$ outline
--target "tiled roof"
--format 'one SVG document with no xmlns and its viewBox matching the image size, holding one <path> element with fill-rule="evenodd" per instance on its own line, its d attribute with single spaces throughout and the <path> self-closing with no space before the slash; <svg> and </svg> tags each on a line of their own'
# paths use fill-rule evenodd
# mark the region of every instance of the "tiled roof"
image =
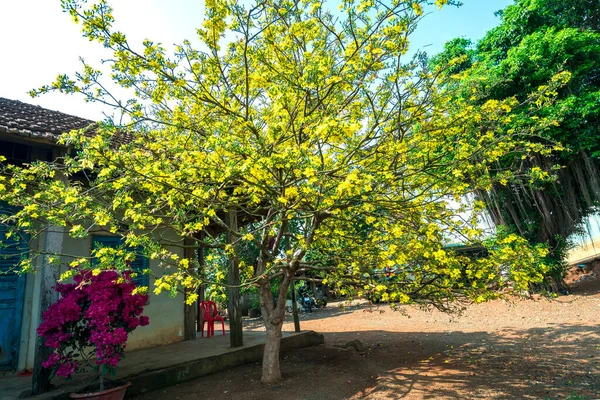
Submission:
<svg viewBox="0 0 600 400">
<path fill-rule="evenodd" d="M 60 134 L 73 130 L 88 127 L 96 122 L 60 112 L 46 109 L 42 107 L 0 97 L 0 134 L 5 133 L 18 135 L 33 139 L 46 141 L 55 142 Z"/>
</svg>

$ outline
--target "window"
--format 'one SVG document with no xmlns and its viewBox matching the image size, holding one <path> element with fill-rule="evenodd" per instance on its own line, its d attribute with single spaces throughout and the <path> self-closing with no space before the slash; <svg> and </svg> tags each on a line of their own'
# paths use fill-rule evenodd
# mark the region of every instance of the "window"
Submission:
<svg viewBox="0 0 600 400">
<path fill-rule="evenodd" d="M 138 274 L 134 279 L 134 283 L 138 286 L 149 286 L 149 281 L 148 276 L 142 272 L 147 268 L 147 259 L 138 253 L 141 253 L 141 248 L 136 250 L 136 258 L 131 264 L 131 269 Z M 92 250 L 103 247 L 110 247 L 114 248 L 122 245 L 123 241 L 120 237 L 112 236 L 106 236 L 94 235 L 92 238 Z"/>
<path fill-rule="evenodd" d="M 4 141 L 0 141 L 0 155 L 5 157 L 8 163 L 18 165 L 29 162 L 30 160 L 31 146 L 23 144 L 11 142 Z"/>
</svg>

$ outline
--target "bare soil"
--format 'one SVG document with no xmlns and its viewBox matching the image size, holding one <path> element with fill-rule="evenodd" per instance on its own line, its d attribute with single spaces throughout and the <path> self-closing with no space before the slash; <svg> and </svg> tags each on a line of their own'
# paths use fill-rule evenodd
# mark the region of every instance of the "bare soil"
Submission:
<svg viewBox="0 0 600 400">
<path fill-rule="evenodd" d="M 581 279 L 577 278 L 570 295 L 551 300 L 543 298 L 504 300 L 469 306 L 460 317 L 452 317 L 436 311 L 428 312 L 411 307 L 405 309 L 405 315 L 391 310 L 386 306 L 372 306 L 366 303 L 343 307 L 339 304 L 301 315 L 301 329 L 324 333 L 326 343 L 322 346 L 290 351 L 282 355 L 281 369 L 284 378 L 279 384 L 268 386 L 260 383 L 261 367 L 258 363 L 241 367 L 138 397 L 137 400 L 154 399 L 245 399 L 277 400 L 370 399 L 600 399 L 600 280 Z M 247 320 L 247 329 L 261 330 L 259 320 Z M 294 330 L 291 315 L 283 330 Z"/>
</svg>

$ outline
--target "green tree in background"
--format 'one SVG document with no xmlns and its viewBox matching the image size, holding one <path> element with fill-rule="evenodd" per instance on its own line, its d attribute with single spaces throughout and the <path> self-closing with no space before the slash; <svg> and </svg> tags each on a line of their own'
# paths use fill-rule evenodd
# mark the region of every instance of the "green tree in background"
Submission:
<svg viewBox="0 0 600 400">
<path fill-rule="evenodd" d="M 553 169 L 552 178 L 543 183 L 530 181 L 509 173 L 490 190 L 480 192 L 479 197 L 486 202 L 488 210 L 496 224 L 508 226 L 535 243 L 548 242 L 552 250 L 550 257 L 554 265 L 549 282 L 554 291 L 561 285 L 565 266 L 564 262 L 568 236 L 581 230 L 586 217 L 597 211 L 600 203 L 600 58 L 600 2 L 587 0 L 518 0 L 499 13 L 501 24 L 490 31 L 477 43 L 461 38 L 448 42 L 442 52 L 431 59 L 432 64 L 439 67 L 454 59 L 454 65 L 447 72 L 460 75 L 459 82 L 448 90 L 460 89 L 460 97 L 477 107 L 492 99 L 499 100 L 513 97 L 524 103 L 532 92 L 551 81 L 556 74 L 567 71 L 570 75 L 570 81 L 556 92 L 558 101 L 542 105 L 533 101 L 521 108 L 509 125 L 515 129 L 535 128 L 540 118 L 551 118 L 557 124 L 546 131 L 536 141 L 560 142 L 566 149 L 550 156 L 534 155 L 521 161 L 521 169 L 540 174 Z M 497 165 L 514 161 L 514 157 L 508 156 Z"/>
</svg>

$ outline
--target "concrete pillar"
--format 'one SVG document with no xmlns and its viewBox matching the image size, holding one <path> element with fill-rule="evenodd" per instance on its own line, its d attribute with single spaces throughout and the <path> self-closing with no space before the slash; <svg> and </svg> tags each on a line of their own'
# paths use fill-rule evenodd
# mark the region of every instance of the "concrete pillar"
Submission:
<svg viewBox="0 0 600 400">
<path fill-rule="evenodd" d="M 38 273 L 40 277 L 40 288 L 38 292 L 39 300 L 37 310 L 34 306 L 35 315 L 32 311 L 32 325 L 34 333 L 41 320 L 41 317 L 44 311 L 48 309 L 58 298 L 58 293 L 53 289 L 59 277 L 58 267 L 51 265 L 47 262 L 47 256 L 43 256 L 42 259 L 41 271 Z M 32 385 L 32 394 L 35 395 L 44 393 L 50 390 L 50 371 L 42 367 L 42 363 L 49 357 L 52 352 L 50 348 L 44 345 L 42 339 L 36 335 L 36 339 Z M 53 227 L 46 228 L 43 249 L 46 253 L 57 254 L 63 253 L 63 241 L 65 232 L 63 227 Z"/>
</svg>

